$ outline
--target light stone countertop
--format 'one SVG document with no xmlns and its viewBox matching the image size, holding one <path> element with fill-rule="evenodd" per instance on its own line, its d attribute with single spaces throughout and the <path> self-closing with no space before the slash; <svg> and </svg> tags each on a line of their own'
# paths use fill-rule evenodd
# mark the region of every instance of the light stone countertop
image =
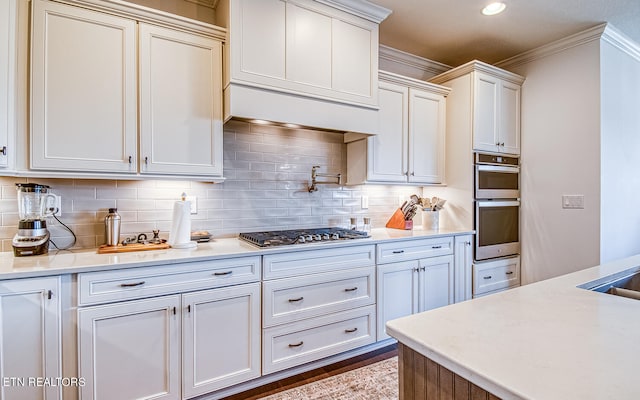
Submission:
<svg viewBox="0 0 640 400">
<path fill-rule="evenodd" d="M 214 239 L 210 242 L 198 244 L 197 248 L 189 249 L 152 250 L 113 254 L 97 254 L 97 249 L 70 251 L 51 251 L 46 255 L 22 257 L 14 257 L 13 252 L 0 252 L 0 279 L 7 279 L 42 276 L 138 267 L 170 264 L 245 256 L 269 254 L 335 247 L 353 246 L 432 237 L 453 236 L 473 233 L 474 231 L 441 229 L 437 231 L 424 230 L 417 228 L 408 231 L 382 228 L 372 229 L 371 238 L 352 240 L 314 243 L 268 248 L 260 248 L 236 238 L 228 238 Z"/>
<path fill-rule="evenodd" d="M 637 377 L 640 358 L 640 301 L 582 289 L 575 286 L 598 280 L 606 283 L 605 277 L 640 270 L 640 255 L 472 300 L 387 322 L 387 332 L 404 344 L 486 390 L 504 399 L 570 400 L 609 399 L 623 400 L 640 399 L 640 382 Z"/>
</svg>

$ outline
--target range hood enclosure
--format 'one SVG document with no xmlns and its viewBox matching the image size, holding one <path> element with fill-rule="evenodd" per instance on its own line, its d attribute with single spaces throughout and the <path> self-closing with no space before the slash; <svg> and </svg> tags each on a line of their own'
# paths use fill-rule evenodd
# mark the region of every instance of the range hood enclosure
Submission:
<svg viewBox="0 0 640 400">
<path fill-rule="evenodd" d="M 219 2 L 216 13 L 220 23 L 228 27 L 228 38 L 225 50 L 225 74 L 224 105 L 225 119 L 261 120 L 327 130 L 376 134 L 378 129 L 378 36 L 379 24 L 391 11 L 362 0 L 226 0 Z"/>
</svg>

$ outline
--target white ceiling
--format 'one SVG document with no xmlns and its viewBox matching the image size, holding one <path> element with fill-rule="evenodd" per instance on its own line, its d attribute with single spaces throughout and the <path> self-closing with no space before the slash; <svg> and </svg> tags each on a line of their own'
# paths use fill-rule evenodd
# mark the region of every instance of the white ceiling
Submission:
<svg viewBox="0 0 640 400">
<path fill-rule="evenodd" d="M 503 13 L 491 17 L 483 16 L 480 11 L 491 0 L 369 0 L 374 3 L 392 10 L 392 14 L 380 25 L 380 42 L 385 45 L 452 66 L 460 65 L 473 59 L 478 59 L 492 64 L 540 46 L 603 23 L 608 22 L 635 42 L 640 43 L 640 0 L 503 0 L 508 6 Z"/>
</svg>

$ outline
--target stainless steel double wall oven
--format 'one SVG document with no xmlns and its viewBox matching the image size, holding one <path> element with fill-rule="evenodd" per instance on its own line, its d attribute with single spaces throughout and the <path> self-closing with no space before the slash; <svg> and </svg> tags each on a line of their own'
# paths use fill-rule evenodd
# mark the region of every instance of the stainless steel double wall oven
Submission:
<svg viewBox="0 0 640 400">
<path fill-rule="evenodd" d="M 475 200 L 475 228 L 476 232 L 475 249 L 475 260 L 486 260 L 494 258 L 512 256 L 520 253 L 519 225 L 520 207 L 520 173 L 519 158 L 485 153 L 475 153 L 475 188 L 474 192 Z"/>
</svg>

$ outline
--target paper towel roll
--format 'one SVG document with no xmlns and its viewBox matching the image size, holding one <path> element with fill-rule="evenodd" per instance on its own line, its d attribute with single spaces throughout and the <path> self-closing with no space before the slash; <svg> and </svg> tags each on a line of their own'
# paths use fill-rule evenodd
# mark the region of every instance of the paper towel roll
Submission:
<svg viewBox="0 0 640 400">
<path fill-rule="evenodd" d="M 191 208 L 190 201 L 176 201 L 174 204 L 171 229 L 168 242 L 172 247 L 179 248 L 195 247 L 196 243 L 190 241 L 191 224 L 190 211 Z"/>
</svg>

